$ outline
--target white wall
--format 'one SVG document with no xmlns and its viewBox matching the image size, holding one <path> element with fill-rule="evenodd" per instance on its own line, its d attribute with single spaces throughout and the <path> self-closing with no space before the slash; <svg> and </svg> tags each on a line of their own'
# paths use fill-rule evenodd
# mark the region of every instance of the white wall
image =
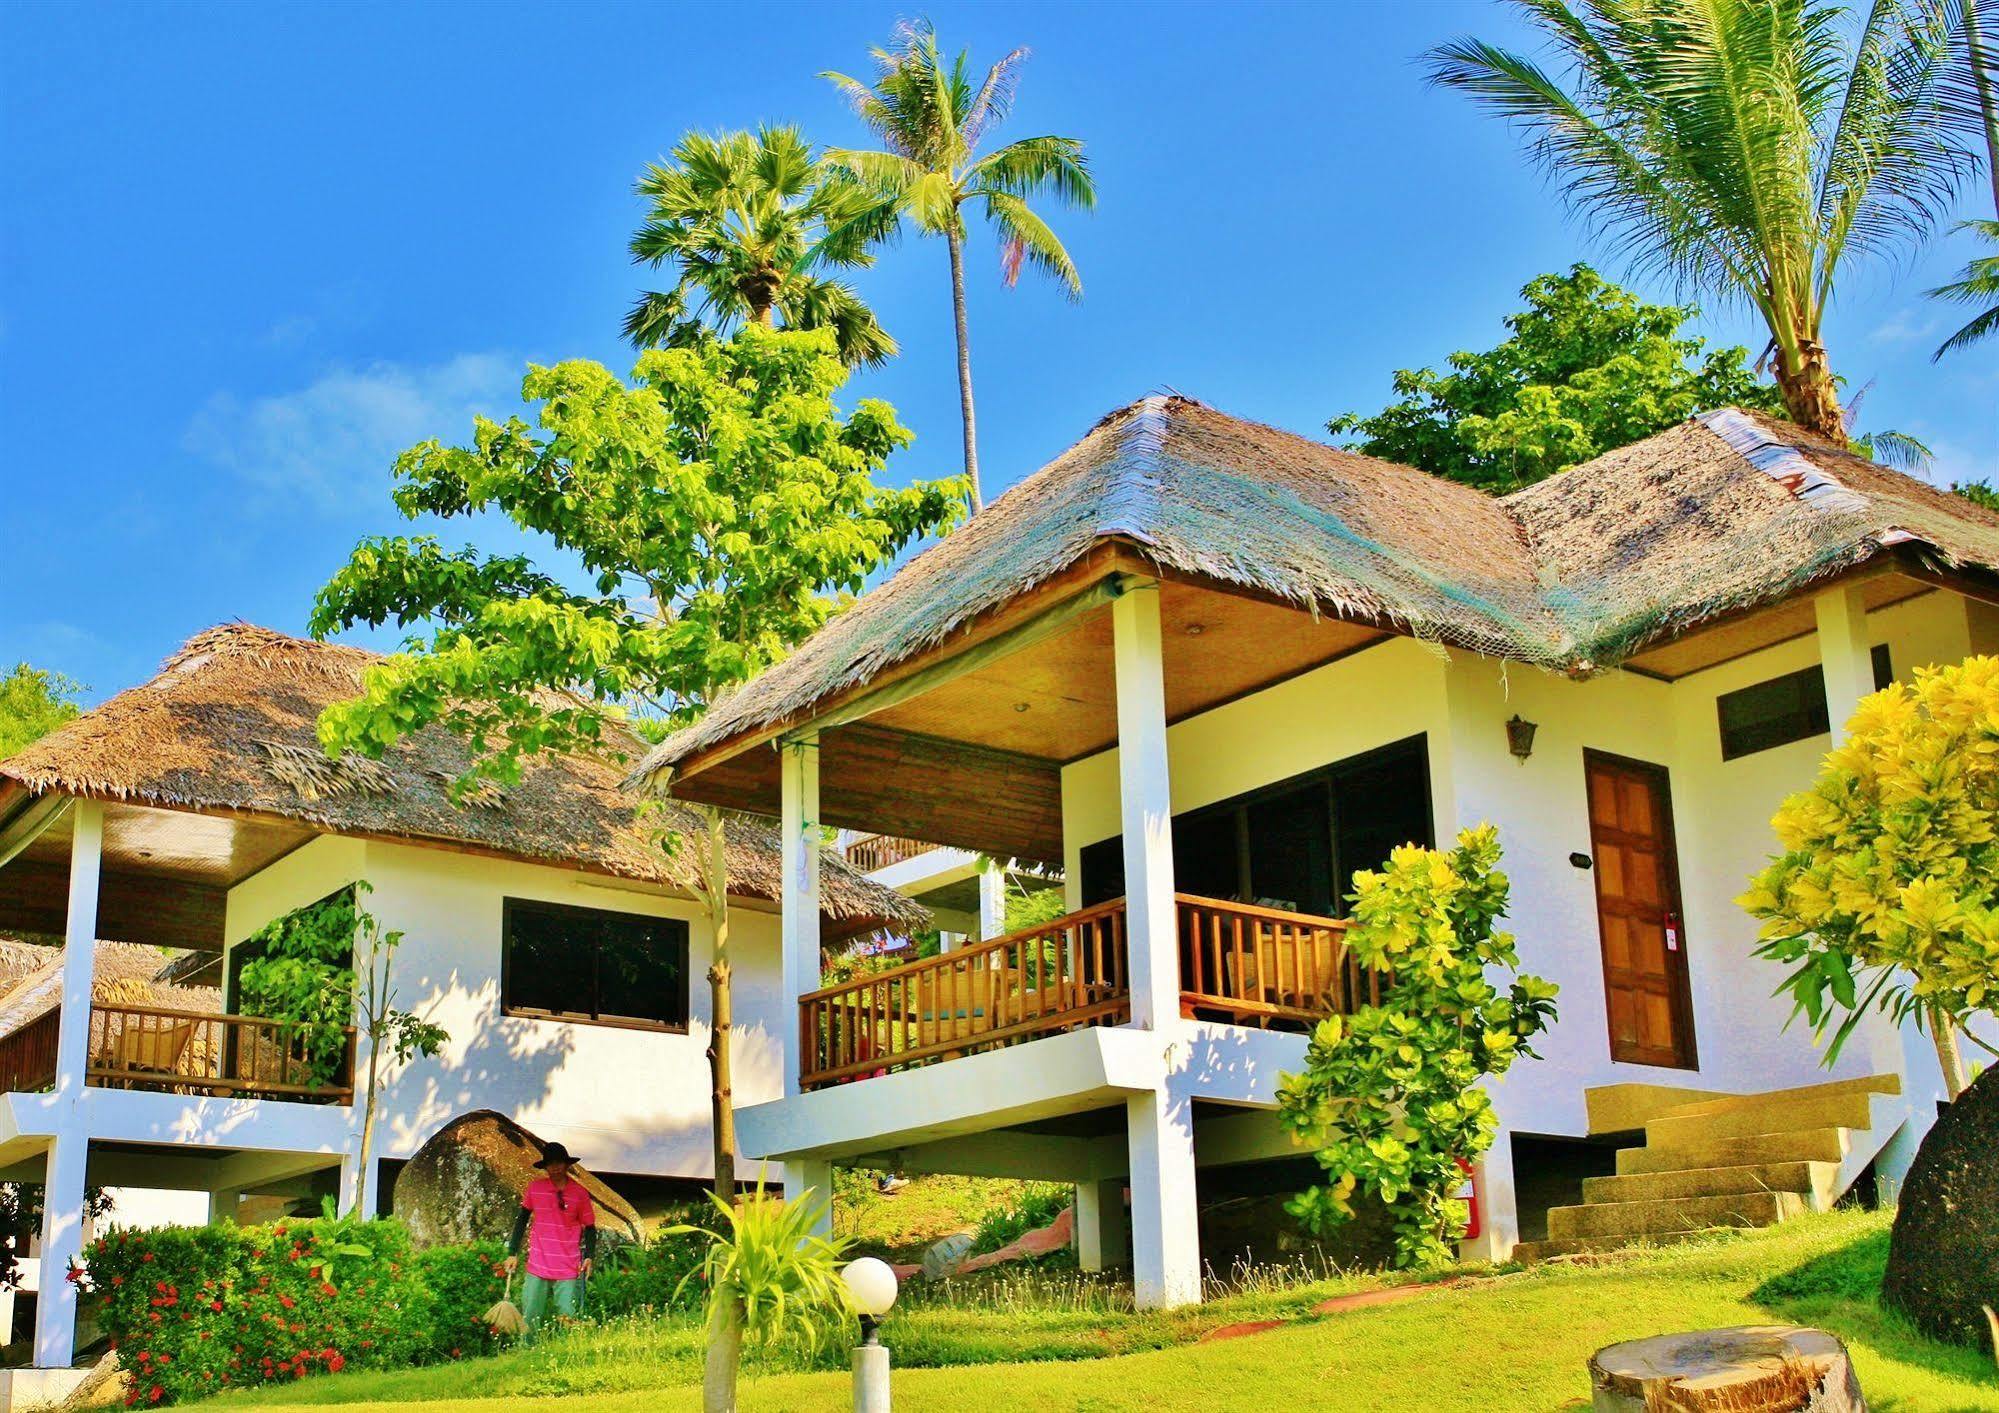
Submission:
<svg viewBox="0 0 1999 1413">
<path fill-rule="evenodd" d="M 1558 1024 L 1536 1047 L 1545 1058 L 1521 1065 L 1493 1091 L 1505 1127 L 1554 1134 L 1584 1133 L 1583 1088 L 1622 1081 L 1746 1091 L 1904 1068 L 1902 1041 L 1887 1025 L 1869 1025 L 1828 1074 L 1803 1027 L 1783 1028 L 1790 1005 L 1771 995 L 1783 972 L 1750 955 L 1757 927 L 1733 902 L 1775 846 L 1768 821 L 1785 794 L 1808 785 L 1830 743 L 1825 735 L 1723 762 L 1714 699 L 1724 692 L 1818 663 L 1818 641 L 1810 635 L 1669 683 L 1618 671 L 1581 683 L 1533 669 L 1403 640 L 1390 641 L 1170 728 L 1173 809 L 1189 810 L 1415 734 L 1426 733 L 1438 840 L 1446 845 L 1457 827 L 1488 820 L 1500 827 L 1524 966 L 1561 984 Z M 1568 855 L 1591 850 L 1584 779 L 1585 748 L 1657 763 L 1670 771 L 1699 1065 L 1694 1071 L 1611 1062 L 1592 873 L 1572 866 Z M 1887 641 L 1898 678 L 1920 665 L 1957 660 L 1975 647 L 1999 647 L 1999 614 L 1938 591 L 1869 615 L 1875 642 Z M 1073 763 L 1063 771 L 1063 812 L 1071 904 L 1077 898 L 1079 850 L 1118 828 L 1116 752 Z M 1539 725 L 1532 756 L 1520 763 L 1508 751 L 1504 722 L 1516 713 Z"/>
<path fill-rule="evenodd" d="M 315 840 L 231 891 L 226 934 L 232 944 L 272 919 L 363 877 L 373 886 L 365 904 L 383 927 L 405 933 L 393 966 L 398 1005 L 443 1025 L 452 1038 L 436 1058 L 384 1069 L 374 1152 L 383 1159 L 407 1158 L 443 1123 L 470 1109 L 496 1108 L 547 1139 L 557 1139 L 598 1170 L 696 1178 L 712 1176 L 707 1060 L 711 935 L 702 908 L 688 900 L 576 871 L 407 845 L 327 838 Z M 689 924 L 691 1022 L 686 1035 L 501 1015 L 502 907 L 508 897 L 682 919 Z M 735 980 L 734 1083 L 738 1105 L 779 1095 L 777 917 L 739 905 L 731 914 Z"/>
</svg>

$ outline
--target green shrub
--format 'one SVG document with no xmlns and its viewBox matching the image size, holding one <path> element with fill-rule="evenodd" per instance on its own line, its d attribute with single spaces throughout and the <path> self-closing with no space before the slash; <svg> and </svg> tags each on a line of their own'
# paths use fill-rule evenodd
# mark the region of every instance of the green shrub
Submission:
<svg viewBox="0 0 1999 1413">
<path fill-rule="evenodd" d="M 431 1334 L 424 1358 L 446 1360 L 492 1352 L 500 1341 L 481 1316 L 504 1295 L 505 1281 L 501 1266 L 506 1254 L 505 1242 L 491 1241 L 465 1246 L 432 1247 L 415 1253 L 416 1269 L 433 1302 L 429 1327 Z"/>
<path fill-rule="evenodd" d="M 995 1208 L 984 1215 L 976 1231 L 972 1255 L 985 1254 L 1002 1248 L 1028 1232 L 1049 1226 L 1073 1200 L 1073 1188 L 1065 1183 L 1026 1183 L 1018 1199 L 1011 1204 Z"/>
<path fill-rule="evenodd" d="M 666 1232 L 641 1245 L 620 1246 L 599 1257 L 588 1284 L 588 1314 L 604 1319 L 649 1312 L 701 1310 L 707 1290 L 695 1274 L 703 1264 L 707 1243 L 701 1237 L 683 1232 Z"/>
<path fill-rule="evenodd" d="M 346 1368 L 393 1368 L 469 1350 L 464 1317 L 481 1294 L 494 1299 L 498 1281 L 480 1284 L 466 1260 L 416 1255 L 400 1222 L 325 1218 L 254 1227 L 218 1226 L 111 1231 L 89 1244 L 77 1281 L 134 1382 L 127 1402 L 145 1404 L 179 1401 L 233 1388 L 283 1382 Z M 439 1274 L 446 1291 L 442 1299 L 426 1275 Z"/>
</svg>

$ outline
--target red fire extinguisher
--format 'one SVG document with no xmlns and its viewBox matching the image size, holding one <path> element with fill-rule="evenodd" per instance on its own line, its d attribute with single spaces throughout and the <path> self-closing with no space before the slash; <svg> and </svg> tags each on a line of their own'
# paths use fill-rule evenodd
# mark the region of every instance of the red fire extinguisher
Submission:
<svg viewBox="0 0 1999 1413">
<path fill-rule="evenodd" d="M 1464 1184 L 1454 1195 L 1467 1203 L 1467 1223 L 1461 1240 L 1476 1240 L 1481 1234 L 1481 1216 L 1477 1180 L 1472 1165 L 1460 1157 L 1456 1161 L 1464 1177 Z"/>
</svg>

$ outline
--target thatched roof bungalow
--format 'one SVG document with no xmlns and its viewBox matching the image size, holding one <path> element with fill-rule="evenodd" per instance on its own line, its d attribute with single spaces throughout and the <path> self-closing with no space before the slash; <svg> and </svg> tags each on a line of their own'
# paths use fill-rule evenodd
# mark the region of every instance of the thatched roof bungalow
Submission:
<svg viewBox="0 0 1999 1413">
<path fill-rule="evenodd" d="M 325 706 L 356 695 L 373 654 L 236 622 L 195 634 L 148 682 L 118 694 L 0 765 L 0 929 L 61 934 L 68 840 L 64 821 L 35 832 L 48 813 L 72 797 L 106 805 L 101 936 L 210 950 L 220 948 L 225 891 L 316 836 L 337 834 L 531 861 L 685 893 L 696 880 L 694 850 L 663 853 L 636 819 L 615 763 L 574 757 L 532 764 L 517 787 L 483 790 L 465 804 L 454 803 L 450 788 L 469 762 L 466 744 L 440 727 L 414 734 L 379 760 L 326 758 L 316 740 L 316 720 Z M 830 856 L 824 861 L 823 910 L 830 936 L 922 924 L 922 910 Z M 778 844 L 768 823 L 746 818 L 730 830 L 730 876 L 743 899 L 766 908 L 776 896 L 780 868 Z M 663 822 L 698 830 L 691 810 Z"/>
<path fill-rule="evenodd" d="M 633 784 L 774 814 L 779 793 L 774 742 L 809 723 L 818 733 L 823 821 L 1041 858 L 1059 857 L 1059 768 L 1115 741 L 1107 602 L 1133 580 L 1161 582 L 1169 719 L 1179 720 L 1393 636 L 1408 636 L 1581 678 L 1618 668 L 1667 678 L 1810 631 L 1812 609 L 1796 592 L 1844 574 L 1868 575 L 1870 607 L 1926 591 L 1941 579 L 1989 595 L 1999 566 L 1999 516 L 1762 415 L 1727 409 L 1701 417 L 1502 498 L 1224 414 L 1183 396 L 1151 396 L 1108 415 L 1074 446 L 844 612 L 793 655 L 649 754 Z"/>
</svg>

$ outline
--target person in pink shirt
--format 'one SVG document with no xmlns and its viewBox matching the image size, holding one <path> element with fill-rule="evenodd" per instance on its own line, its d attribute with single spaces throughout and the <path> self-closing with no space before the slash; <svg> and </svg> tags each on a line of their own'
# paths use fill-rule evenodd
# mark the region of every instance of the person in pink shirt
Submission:
<svg viewBox="0 0 1999 1413">
<path fill-rule="evenodd" d="M 517 1268 L 524 1241 L 527 1249 L 527 1272 L 523 1283 L 521 1308 L 525 1324 L 525 1338 L 532 1338 L 552 1307 L 558 1317 L 573 1318 L 581 1311 L 584 1283 L 592 1268 L 596 1236 L 595 1208 L 589 1193 L 573 1178 L 574 1159 L 560 1142 L 550 1142 L 536 1166 L 545 1174 L 527 1185 L 513 1231 L 504 1270 L 511 1276 Z"/>
</svg>

